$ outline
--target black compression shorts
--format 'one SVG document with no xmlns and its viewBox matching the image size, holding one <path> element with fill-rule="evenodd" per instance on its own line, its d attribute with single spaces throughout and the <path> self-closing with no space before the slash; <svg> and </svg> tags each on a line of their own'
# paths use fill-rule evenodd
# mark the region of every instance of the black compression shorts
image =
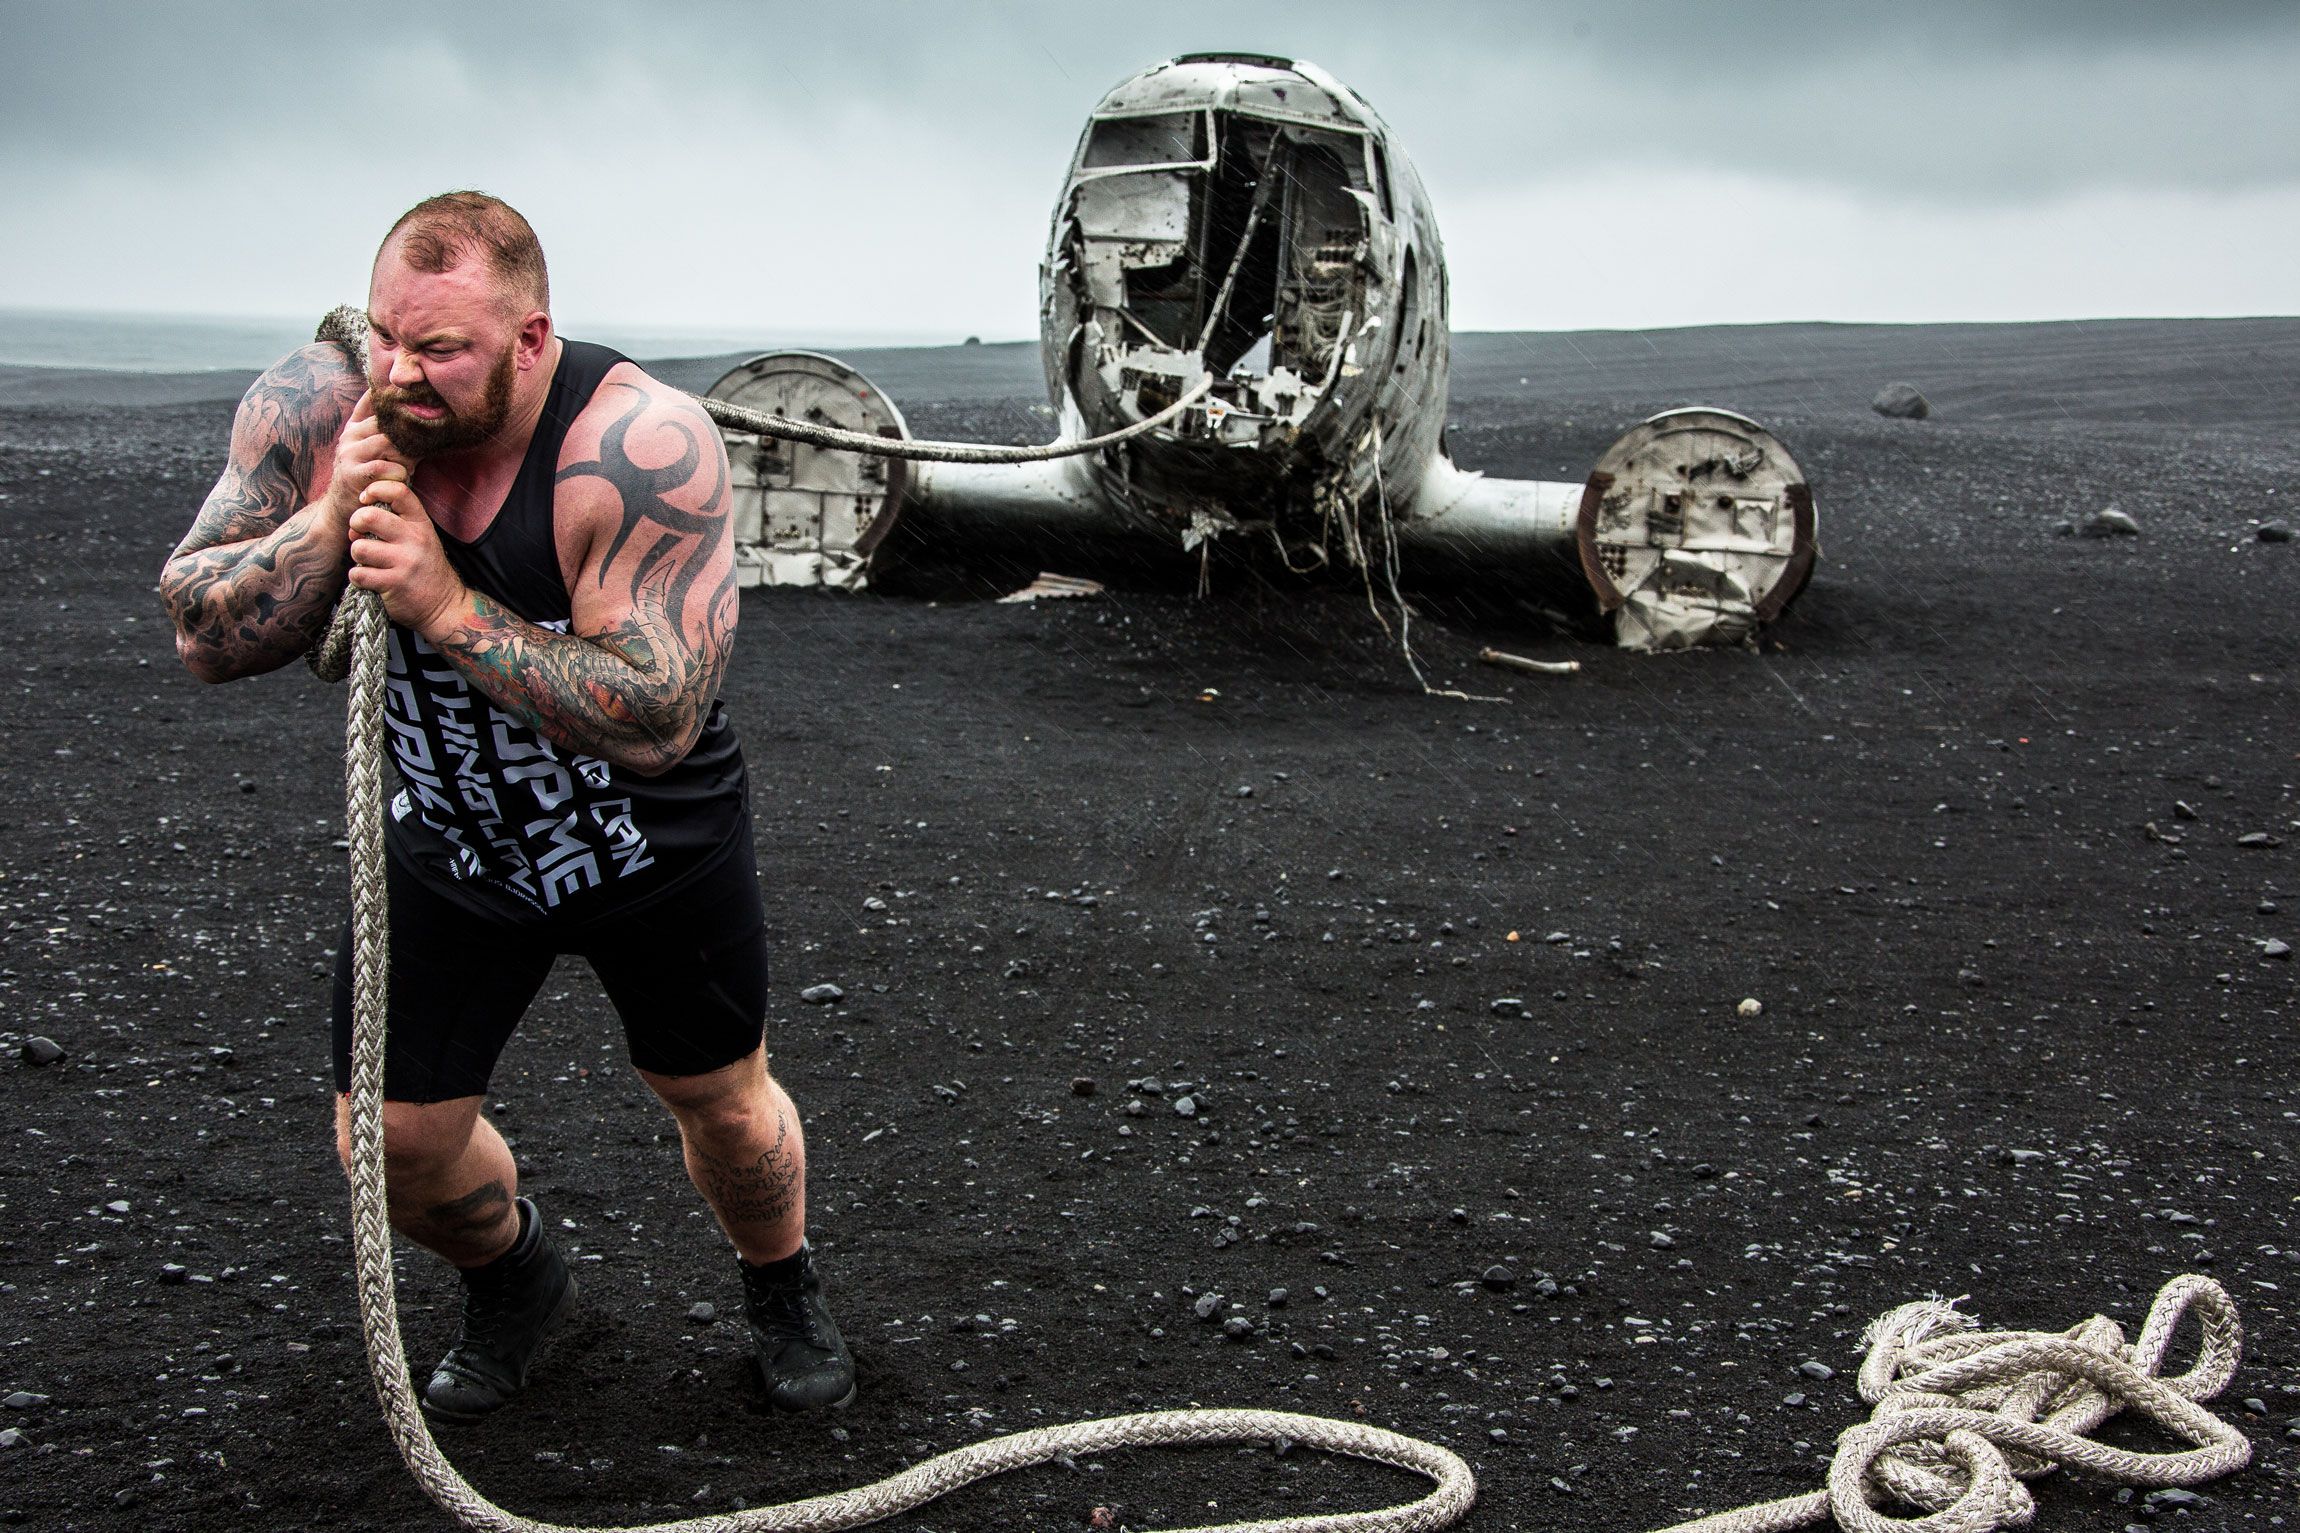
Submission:
<svg viewBox="0 0 2300 1533">
<path fill-rule="evenodd" d="M 763 1038 L 768 976 L 765 916 L 747 816 L 734 843 L 718 863 L 633 912 L 610 914 L 579 925 L 537 917 L 515 921 L 491 920 L 454 901 L 392 858 L 388 860 L 390 975 L 385 1090 L 387 1100 L 430 1103 L 485 1093 L 495 1062 L 561 953 L 588 960 L 621 1018 L 632 1064 L 669 1077 L 701 1074 L 734 1063 L 759 1046 Z M 348 921 L 338 952 L 334 988 L 334 1070 L 338 1092 L 349 1090 L 353 1017 L 351 932 Z"/>
</svg>

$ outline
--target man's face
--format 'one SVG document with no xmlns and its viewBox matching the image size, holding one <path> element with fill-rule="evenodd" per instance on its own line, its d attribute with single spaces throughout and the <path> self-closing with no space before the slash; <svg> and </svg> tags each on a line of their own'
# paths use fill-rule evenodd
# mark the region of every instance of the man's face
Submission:
<svg viewBox="0 0 2300 1533">
<path fill-rule="evenodd" d="M 510 415 L 519 337 L 518 320 L 490 285 L 482 262 L 468 259 L 446 273 L 419 273 L 387 252 L 375 268 L 370 297 L 369 384 L 378 425 L 399 452 L 416 459 L 483 445 L 502 431 Z"/>
</svg>

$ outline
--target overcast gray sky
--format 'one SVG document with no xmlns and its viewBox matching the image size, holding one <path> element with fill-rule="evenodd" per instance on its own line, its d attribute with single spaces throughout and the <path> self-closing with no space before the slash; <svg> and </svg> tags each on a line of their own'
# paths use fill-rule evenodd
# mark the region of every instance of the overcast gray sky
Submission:
<svg viewBox="0 0 2300 1533">
<path fill-rule="evenodd" d="M 402 208 L 437 189 L 478 185 L 520 205 L 546 243 L 562 325 L 1014 339 L 1035 333 L 1035 269 L 1052 199 L 1085 114 L 1120 79 L 1183 50 L 1254 48 L 1316 61 L 1367 95 L 1424 174 L 1447 242 L 1458 328 L 1632 327 L 1786 319 L 1917 320 L 2300 313 L 2300 4 L 2112 1 L 1625 0 L 1470 4 L 775 4 L 714 0 L 460 4 L 0 0 L 0 306 L 302 316 L 362 296 L 375 240 Z"/>
</svg>

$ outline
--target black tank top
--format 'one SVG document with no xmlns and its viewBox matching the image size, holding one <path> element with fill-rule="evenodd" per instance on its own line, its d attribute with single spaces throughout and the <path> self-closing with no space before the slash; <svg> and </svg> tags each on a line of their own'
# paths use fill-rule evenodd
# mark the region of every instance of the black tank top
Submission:
<svg viewBox="0 0 2300 1533">
<path fill-rule="evenodd" d="M 468 906 L 493 916 L 559 915 L 580 920 L 629 908 L 707 870 L 732 847 L 748 809 L 745 767 L 735 733 L 715 698 L 702 734 L 687 756 L 665 773 L 651 778 L 556 745 L 497 707 L 427 642 L 396 624 L 390 627 L 386 720 L 402 788 L 391 801 L 386 845 L 402 864 Z M 470 543 L 439 533 L 447 559 L 468 586 L 537 626 L 565 633 L 572 613 L 555 540 L 555 480 L 566 433 L 610 370 L 627 359 L 606 347 L 567 340 L 530 446 L 501 508 L 487 528 Z"/>
</svg>

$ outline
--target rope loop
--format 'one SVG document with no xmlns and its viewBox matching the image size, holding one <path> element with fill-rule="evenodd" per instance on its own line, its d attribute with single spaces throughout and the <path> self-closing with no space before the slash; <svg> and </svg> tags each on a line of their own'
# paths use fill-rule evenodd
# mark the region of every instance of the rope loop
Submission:
<svg viewBox="0 0 2300 1533">
<path fill-rule="evenodd" d="M 1871 1327 L 1857 1385 L 1873 1416 L 1840 1435 L 1823 1492 L 1721 1513 L 1677 1526 L 1666 1533 L 1781 1533 L 1831 1516 L 1846 1533 L 1985 1533 L 2028 1525 L 2036 1507 L 2023 1482 L 2067 1466 L 2135 1487 L 2188 1486 L 2224 1476 L 2249 1463 L 2250 1444 L 2240 1431 L 2196 1403 L 2219 1394 L 2233 1378 L 2241 1356 L 2242 1327 L 2229 1294 L 2210 1278 L 2187 1274 L 2164 1285 L 2133 1345 L 2114 1322 L 2097 1315 L 2063 1332 L 1983 1332 L 1950 1301 L 1928 1299 L 1889 1311 Z M 2088 1434 L 2128 1408 L 2186 1446 L 2169 1451 L 2143 1452 L 2113 1447 Z M 2158 1376 L 2183 1318 L 2193 1312 L 2201 1324 L 2198 1354 L 2186 1372 L 2168 1378 Z M 1879 1509 L 1888 1503 L 1918 1509 L 1915 1516 L 1895 1516 Z"/>
</svg>

